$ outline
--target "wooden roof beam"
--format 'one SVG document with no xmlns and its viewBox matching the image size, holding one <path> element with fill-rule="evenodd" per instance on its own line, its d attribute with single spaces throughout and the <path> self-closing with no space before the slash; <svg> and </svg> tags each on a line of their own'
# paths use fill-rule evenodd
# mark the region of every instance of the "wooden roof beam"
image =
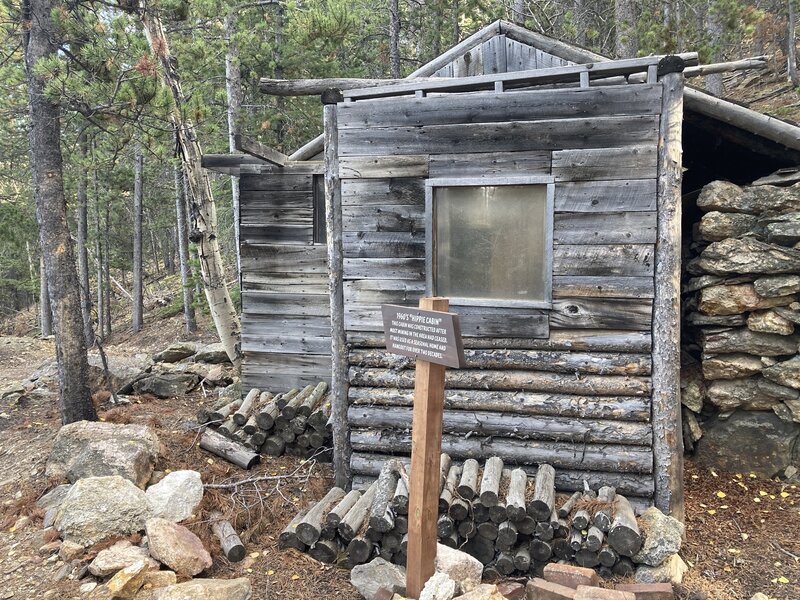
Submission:
<svg viewBox="0 0 800 600">
<path fill-rule="evenodd" d="M 289 160 L 288 156 L 257 141 L 237 133 L 234 142 L 235 148 L 245 153 L 280 167 L 284 167 Z"/>
</svg>

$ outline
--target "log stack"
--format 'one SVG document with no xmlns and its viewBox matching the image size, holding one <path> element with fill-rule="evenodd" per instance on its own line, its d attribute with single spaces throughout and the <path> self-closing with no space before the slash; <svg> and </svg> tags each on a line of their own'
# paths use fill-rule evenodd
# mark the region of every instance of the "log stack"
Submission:
<svg viewBox="0 0 800 600">
<path fill-rule="evenodd" d="M 441 458 L 440 498 L 437 530 L 439 543 L 468 552 L 484 564 L 486 576 L 540 575 L 547 562 L 567 561 L 586 567 L 599 568 L 603 574 L 631 575 L 634 567 L 631 557 L 639 551 L 643 542 L 631 504 L 611 487 L 576 492 L 571 496 L 555 494 L 554 467 L 544 464 L 539 466 L 535 476 L 530 478 L 521 468 L 507 469 L 499 457 L 488 458 L 482 468 L 473 458 L 457 465 L 444 453 Z M 280 537 L 281 547 L 299 549 L 324 562 L 334 562 L 346 568 L 367 562 L 377 556 L 401 565 L 405 565 L 408 527 L 408 476 L 405 465 L 398 459 L 390 459 L 382 467 L 378 478 L 363 491 L 346 492 L 336 487 L 317 504 L 303 511 L 289 524 Z"/>
<path fill-rule="evenodd" d="M 800 364 L 797 330 L 800 320 L 800 185 L 785 187 L 755 185 L 742 188 L 729 182 L 715 181 L 704 187 L 697 198 L 697 207 L 704 213 L 692 233 L 692 241 L 685 250 L 687 261 L 683 292 L 685 332 L 683 345 L 682 388 L 685 445 L 690 450 L 703 434 L 700 424 L 718 413 L 726 415 L 736 411 L 771 411 L 787 423 L 800 422 Z"/>
<path fill-rule="evenodd" d="M 307 457 L 320 454 L 321 450 L 331 448 L 330 402 L 327 396 L 327 383 L 320 382 L 315 385 L 308 385 L 301 390 L 295 389 L 275 395 L 271 392 L 251 389 L 243 399 L 224 397 L 215 406 L 203 408 L 198 413 L 198 420 L 233 443 L 252 453 L 270 456 L 279 456 L 285 453 Z M 213 435 L 209 435 L 207 442 L 218 439 Z"/>
</svg>

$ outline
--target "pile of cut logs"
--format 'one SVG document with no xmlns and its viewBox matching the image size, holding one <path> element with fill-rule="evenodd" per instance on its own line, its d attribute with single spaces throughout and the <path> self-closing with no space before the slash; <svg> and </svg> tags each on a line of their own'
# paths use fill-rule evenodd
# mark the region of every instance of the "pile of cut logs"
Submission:
<svg viewBox="0 0 800 600">
<path fill-rule="evenodd" d="M 477 460 L 469 459 L 461 465 L 453 464 L 448 454 L 442 454 L 438 530 L 439 543 L 460 549 L 474 556 L 485 565 L 485 575 L 507 576 L 518 573 L 540 576 L 545 563 L 564 560 L 586 567 L 599 567 L 602 574 L 631 575 L 635 569 L 631 558 L 640 550 L 642 539 L 631 504 L 611 487 L 602 487 L 595 492 L 586 487 L 585 491 L 562 497 L 555 494 L 553 466 L 542 464 L 535 478 L 529 478 L 523 469 L 504 469 L 503 460 L 497 457 L 487 459 L 482 470 Z M 404 465 L 397 459 L 384 464 L 377 480 L 363 492 L 356 490 L 346 493 L 336 486 L 320 501 L 307 507 L 290 522 L 279 538 L 281 546 L 307 552 L 315 559 L 349 568 L 378 556 L 398 564 L 405 564 L 408 526 L 408 478 Z"/>
<path fill-rule="evenodd" d="M 330 403 L 326 395 L 327 383 L 321 382 L 315 385 L 308 385 L 301 390 L 295 389 L 277 395 L 256 389 L 251 389 L 244 399 L 223 399 L 215 406 L 201 410 L 198 414 L 198 421 L 209 426 L 200 441 L 201 447 L 245 468 L 250 468 L 258 459 L 258 455 L 280 456 L 285 453 L 309 457 L 316 454 L 322 449 L 331 447 Z"/>
</svg>

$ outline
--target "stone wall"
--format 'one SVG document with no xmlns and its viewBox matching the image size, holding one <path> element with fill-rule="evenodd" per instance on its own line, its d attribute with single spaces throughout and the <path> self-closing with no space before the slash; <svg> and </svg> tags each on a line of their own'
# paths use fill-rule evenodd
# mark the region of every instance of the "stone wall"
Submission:
<svg viewBox="0 0 800 600">
<path fill-rule="evenodd" d="M 684 437 L 687 450 L 694 450 L 699 463 L 737 471 L 754 470 L 770 477 L 783 472 L 800 458 L 800 359 L 798 349 L 800 319 L 800 183 L 790 187 L 760 186 L 743 187 L 717 180 L 704 187 L 696 201 L 703 218 L 692 227 L 690 243 L 684 248 L 682 395 L 684 422 Z"/>
</svg>

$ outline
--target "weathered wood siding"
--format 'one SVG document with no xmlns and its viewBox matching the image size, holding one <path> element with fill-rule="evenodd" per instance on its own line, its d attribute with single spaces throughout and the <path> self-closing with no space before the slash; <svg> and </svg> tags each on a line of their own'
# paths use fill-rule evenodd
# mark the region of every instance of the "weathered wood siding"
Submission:
<svg viewBox="0 0 800 600">
<path fill-rule="evenodd" d="M 314 175 L 290 169 L 264 169 L 261 174 L 243 175 L 240 180 L 241 219 L 240 223 L 242 274 L 242 383 L 244 391 L 254 387 L 276 393 L 322 380 L 330 382 L 330 319 L 326 245 L 313 243 Z"/>
<path fill-rule="evenodd" d="M 461 315 L 468 353 L 468 368 L 448 371 L 443 448 L 457 459 L 498 455 L 510 463 L 532 466 L 542 461 L 554 464 L 561 489 L 580 488 L 584 478 L 594 485 L 611 483 L 630 496 L 649 499 L 654 490 L 651 414 L 651 340 L 657 200 L 657 150 L 662 86 L 647 84 L 382 99 L 340 103 L 338 109 L 340 170 L 343 211 L 345 323 L 350 347 L 349 393 L 353 475 L 374 475 L 375 456 L 410 453 L 411 397 L 414 381 L 413 362 L 386 354 L 382 347 L 381 303 L 414 305 L 425 292 L 425 182 L 426 178 L 549 175 L 555 179 L 552 309 L 450 307 Z M 497 60 L 487 43 L 471 52 L 470 68 Z M 503 40 L 490 48 L 516 48 L 516 42 Z"/>
<path fill-rule="evenodd" d="M 460 77 L 530 70 L 563 66 L 574 64 L 561 58 L 506 37 L 505 35 L 497 35 L 468 51 L 437 71 L 433 76 L 444 77 Z"/>
</svg>

